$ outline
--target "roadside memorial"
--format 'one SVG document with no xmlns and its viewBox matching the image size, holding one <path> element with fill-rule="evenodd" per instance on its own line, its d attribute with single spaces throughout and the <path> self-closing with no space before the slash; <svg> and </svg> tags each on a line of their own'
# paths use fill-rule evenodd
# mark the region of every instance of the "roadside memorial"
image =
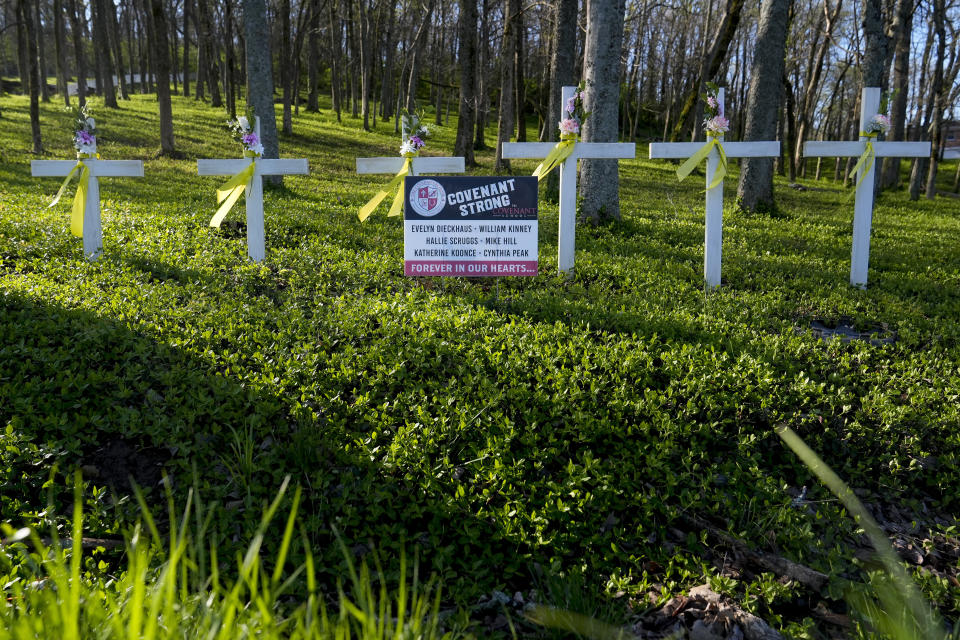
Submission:
<svg viewBox="0 0 960 640">
<path fill-rule="evenodd" d="M 395 173 L 394 177 L 359 210 L 358 216 L 361 221 L 366 220 L 386 197 L 393 194 L 394 198 L 387 216 L 400 216 L 404 197 L 404 177 L 445 173 L 463 173 L 465 169 L 464 157 L 419 157 L 420 152 L 426 145 L 425 141 L 430 133 L 428 128 L 421 124 L 420 116 L 416 114 L 406 114 L 401 117 L 403 143 L 401 144 L 399 157 L 356 158 L 356 170 L 358 174 L 374 174 Z"/>
<path fill-rule="evenodd" d="M 925 157 L 930 155 L 930 142 L 879 142 L 876 137 L 889 131 L 890 123 L 888 116 L 880 114 L 881 88 L 867 87 L 862 90 L 860 122 L 860 137 L 858 141 L 811 141 L 804 144 L 804 157 L 859 157 L 850 174 L 856 174 L 856 181 L 850 278 L 850 284 L 864 289 L 868 279 L 870 240 L 873 214 L 876 159 L 886 157 Z"/>
<path fill-rule="evenodd" d="M 708 139 L 706 143 L 695 142 L 683 143 L 650 143 L 649 158 L 674 159 L 686 159 L 677 169 L 678 179 L 683 180 L 705 159 L 706 163 L 704 277 L 707 288 L 721 285 L 722 253 L 723 183 L 727 171 L 728 158 L 763 157 L 777 157 L 780 153 L 780 143 L 775 141 L 724 142 L 724 135 L 729 129 L 729 121 L 724 114 L 724 89 L 710 84 L 706 100 L 704 128 Z"/>
<path fill-rule="evenodd" d="M 531 177 L 424 177 L 412 176 L 405 179 L 404 236 L 404 274 L 408 276 L 535 276 L 538 272 L 537 178 Z"/>
<path fill-rule="evenodd" d="M 96 260 L 102 251 L 102 227 L 100 205 L 99 177 L 144 177 L 143 162 L 138 160 L 101 160 L 97 150 L 96 123 L 84 106 L 72 109 L 75 129 L 74 144 L 77 154 L 77 160 L 31 160 L 31 174 L 36 177 L 66 177 L 49 207 L 57 205 L 74 177 L 78 178 L 77 189 L 72 205 L 71 234 L 83 238 L 83 254 L 90 260 Z"/>
<path fill-rule="evenodd" d="M 577 196 L 576 192 L 577 164 L 579 159 L 631 159 L 635 157 L 635 143 L 586 143 L 577 141 L 583 122 L 589 114 L 584 113 L 582 105 L 583 92 L 577 87 L 567 86 L 562 88 L 561 112 L 559 125 L 561 136 L 560 143 L 529 143 L 525 142 L 505 143 L 501 146 L 503 158 L 516 159 L 544 159 L 532 174 L 541 181 L 555 168 L 560 167 L 559 211 L 558 272 L 566 274 L 572 273 L 574 267 Z"/>
<path fill-rule="evenodd" d="M 231 123 L 235 139 L 243 145 L 243 157 L 239 159 L 197 159 L 198 174 L 202 176 L 227 175 L 233 176 L 217 189 L 217 198 L 220 205 L 209 226 L 219 228 L 224 218 L 240 197 L 245 194 L 248 255 L 255 263 L 265 259 L 265 239 L 262 177 L 272 175 L 304 175 L 308 173 L 308 161 L 304 159 L 262 159 L 263 148 L 260 139 L 260 119 L 256 116 L 254 128 L 250 129 L 248 117 L 241 116 Z"/>
</svg>

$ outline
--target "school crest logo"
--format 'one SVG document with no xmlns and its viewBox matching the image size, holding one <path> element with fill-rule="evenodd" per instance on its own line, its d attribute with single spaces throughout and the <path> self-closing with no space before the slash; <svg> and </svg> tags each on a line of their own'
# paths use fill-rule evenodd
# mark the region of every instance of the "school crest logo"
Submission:
<svg viewBox="0 0 960 640">
<path fill-rule="evenodd" d="M 446 203 L 446 196 L 444 188 L 436 181 L 431 179 L 427 179 L 417 182 L 410 191 L 410 204 L 415 212 L 423 216 L 430 217 L 438 214 L 444 207 Z"/>
</svg>

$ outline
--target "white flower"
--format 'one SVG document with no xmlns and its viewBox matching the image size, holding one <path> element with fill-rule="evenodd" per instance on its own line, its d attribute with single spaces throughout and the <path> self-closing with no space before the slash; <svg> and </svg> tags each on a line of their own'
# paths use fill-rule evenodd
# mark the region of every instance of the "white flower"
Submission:
<svg viewBox="0 0 960 640">
<path fill-rule="evenodd" d="M 95 130 L 96 126 L 95 120 L 91 117 L 86 119 L 86 123 L 90 131 Z"/>
<path fill-rule="evenodd" d="M 92 143 L 86 144 L 77 144 L 76 148 L 78 152 L 84 154 L 93 155 L 97 153 L 97 145 L 95 139 Z"/>
<path fill-rule="evenodd" d="M 240 116 L 236 119 L 239 125 L 244 131 L 248 131 L 250 127 L 249 126 L 249 121 L 247 117 L 243 116 Z"/>
<path fill-rule="evenodd" d="M 401 145 L 400 150 L 400 155 L 416 154 L 417 151 L 413 144 L 408 140 Z"/>
<path fill-rule="evenodd" d="M 248 149 L 257 155 L 262 157 L 264 150 L 262 143 L 258 142 L 255 144 L 248 148 Z"/>
</svg>

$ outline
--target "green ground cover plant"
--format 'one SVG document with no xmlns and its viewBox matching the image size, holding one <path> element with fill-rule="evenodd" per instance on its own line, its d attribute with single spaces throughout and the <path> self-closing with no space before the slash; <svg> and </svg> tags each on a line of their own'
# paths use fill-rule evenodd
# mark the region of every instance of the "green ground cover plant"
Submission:
<svg viewBox="0 0 960 640">
<path fill-rule="evenodd" d="M 145 160 L 145 177 L 102 180 L 104 256 L 90 264 L 69 229 L 69 203 L 47 209 L 59 181 L 31 177 L 26 99 L 4 96 L 0 134 L 0 509 L 0 521 L 69 535 L 73 472 L 84 470 L 84 536 L 121 539 L 143 516 L 128 478 L 140 486 L 162 532 L 171 529 L 160 482 L 165 473 L 179 506 L 193 488 L 210 507 L 206 532 L 223 560 L 244 551 L 286 475 L 301 489 L 289 564 L 301 567 L 312 552 L 318 586 L 334 604 L 337 580 L 348 574 L 335 532 L 357 561 L 379 554 L 387 581 L 396 585 L 401 551 L 418 555 L 421 575 L 437 575 L 446 606 L 471 611 L 494 591 L 549 594 L 554 581 L 582 584 L 583 602 L 544 602 L 624 625 L 654 604 L 711 579 L 785 633 L 808 638 L 833 624 L 816 615 L 818 604 L 848 616 L 843 593 L 869 579 L 870 561 L 855 552 L 870 545 L 836 500 L 780 442 L 774 428 L 788 425 L 854 488 L 898 540 L 920 586 L 948 622 L 960 616 L 957 545 L 960 437 L 960 200 L 909 201 L 904 191 L 884 193 L 875 211 L 869 288 L 862 291 L 847 286 L 853 208 L 840 184 L 802 179 L 797 190 L 778 178 L 776 216 L 724 212 L 724 287 L 703 292 L 703 196 L 698 179 L 677 184 L 671 163 L 641 159 L 621 163 L 622 222 L 578 229 L 575 278 L 556 277 L 556 206 L 541 200 L 540 277 L 524 279 L 403 278 L 401 224 L 382 209 L 361 225 L 355 212 L 389 177 L 355 176 L 354 157 L 397 154 L 392 121 L 367 134 L 348 116 L 339 124 L 329 110 L 301 114 L 280 146 L 283 157 L 308 157 L 311 175 L 291 177 L 265 194 L 267 260 L 257 265 L 246 260 L 245 233 L 236 225 L 209 229 L 219 179 L 196 176 L 196 158 L 239 156 L 222 112 L 188 99 L 174 100 L 178 158 L 158 157 L 156 104 L 151 96 L 136 96 L 116 111 L 94 106 L 103 158 Z M 703 523 L 754 548 L 831 575 L 824 589 L 772 586 L 775 580 L 726 560 Z M 73 158 L 71 135 L 57 106 L 43 105 L 42 128 L 48 158 Z M 809 328 L 814 321 L 873 333 L 884 342 L 822 340 Z M 89 568 L 91 579 L 128 567 L 119 551 L 106 551 Z M 454 119 L 432 134 L 427 154 L 449 154 L 455 131 Z M 264 537 L 264 572 L 278 556 L 282 534 Z M 492 152 L 484 151 L 473 174 L 492 174 Z M 854 614 L 843 634 L 871 634 Z M 510 633 L 475 619 L 476 633 Z M 947 162 L 941 176 L 947 190 L 956 166 Z M 535 163 L 514 162 L 515 172 L 529 174 Z M 306 598 L 306 583 L 296 582 L 292 592 Z M 277 508 L 290 512 L 291 491 Z M 241 205 L 226 220 L 243 221 Z"/>
</svg>

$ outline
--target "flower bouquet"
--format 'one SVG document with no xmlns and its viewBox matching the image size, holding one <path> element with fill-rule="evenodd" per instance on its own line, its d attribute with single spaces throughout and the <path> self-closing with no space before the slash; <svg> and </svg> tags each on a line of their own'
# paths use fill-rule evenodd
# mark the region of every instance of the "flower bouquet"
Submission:
<svg viewBox="0 0 960 640">
<path fill-rule="evenodd" d="M 550 152 L 541 164 L 537 166 L 532 175 L 538 177 L 538 181 L 543 179 L 554 169 L 559 166 L 573 153 L 575 144 L 584 124 L 590 113 L 584 109 L 584 84 L 581 80 L 574 93 L 567 101 L 563 110 L 564 117 L 559 121 L 558 126 L 560 133 L 560 141 Z"/>
</svg>

